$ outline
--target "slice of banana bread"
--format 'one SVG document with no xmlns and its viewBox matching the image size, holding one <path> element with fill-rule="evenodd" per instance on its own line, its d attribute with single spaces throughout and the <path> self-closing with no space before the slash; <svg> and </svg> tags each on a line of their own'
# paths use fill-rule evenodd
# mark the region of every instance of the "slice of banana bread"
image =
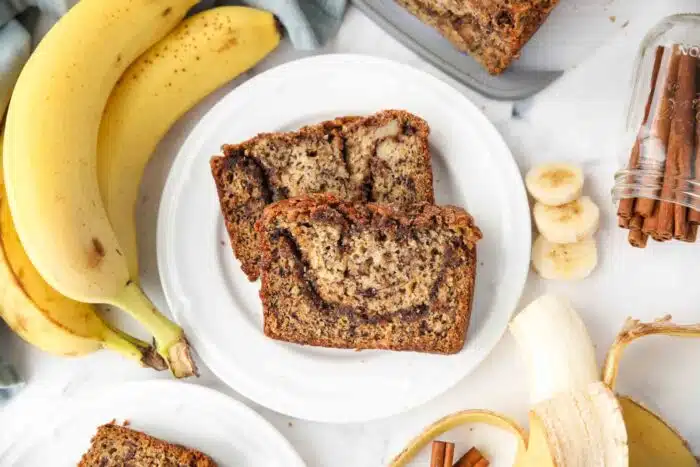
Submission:
<svg viewBox="0 0 700 467">
<path fill-rule="evenodd" d="M 261 134 L 240 144 L 223 146 L 224 156 L 214 156 L 210 162 L 225 222 L 236 257 L 241 261 L 243 270 L 250 280 L 256 280 L 259 273 L 260 251 L 254 225 L 266 205 L 279 200 L 301 195 L 327 192 L 351 201 L 373 201 L 403 205 L 422 201 L 433 202 L 432 170 L 428 144 L 429 127 L 423 119 L 404 111 L 388 110 L 366 117 L 344 117 L 303 128 L 296 132 Z"/>
<path fill-rule="evenodd" d="M 78 467 L 122 467 L 126 466 L 143 467 L 217 467 L 216 463 L 206 455 L 196 450 L 173 444 L 154 438 L 144 433 L 111 423 L 99 427 L 88 452 L 83 455 Z"/>
<path fill-rule="evenodd" d="M 271 338 L 302 344 L 341 348 L 407 350 L 437 353 L 456 353 L 462 349 L 468 327 L 476 273 L 476 243 L 482 236 L 470 215 L 461 208 L 420 203 L 409 205 L 400 210 L 388 205 L 345 202 L 327 193 L 281 201 L 266 208 L 255 229 L 260 233 L 263 256 L 261 297 L 264 309 L 264 333 Z"/>
<path fill-rule="evenodd" d="M 397 2 L 425 23 L 435 28 L 461 51 L 468 52 L 492 74 L 500 74 L 519 56 L 522 48 L 546 19 L 559 0 L 397 0 Z"/>
</svg>

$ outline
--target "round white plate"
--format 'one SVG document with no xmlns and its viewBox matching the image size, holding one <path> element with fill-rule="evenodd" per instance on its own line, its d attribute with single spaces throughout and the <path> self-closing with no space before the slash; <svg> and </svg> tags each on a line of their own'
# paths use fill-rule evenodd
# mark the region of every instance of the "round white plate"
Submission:
<svg viewBox="0 0 700 467">
<path fill-rule="evenodd" d="M 295 61 L 265 72 L 233 90 L 212 108 L 188 136 L 171 170 L 161 202 L 158 223 L 158 263 L 165 294 L 174 316 L 184 328 L 199 356 L 226 384 L 261 405 L 298 418 L 328 422 L 358 422 L 392 415 L 426 402 L 454 385 L 486 357 L 503 333 L 519 299 L 528 271 L 531 239 L 529 210 L 521 176 L 504 141 L 483 114 L 460 93 L 431 75 L 391 61 L 359 55 L 326 55 Z M 389 108 L 403 108 L 426 119 L 432 129 L 430 138 L 437 203 L 465 206 L 474 216 L 485 237 L 478 245 L 478 268 L 476 294 L 466 345 L 459 354 L 452 356 L 376 351 L 331 350 L 281 343 L 263 336 L 259 284 L 247 282 L 230 248 L 208 162 L 222 144 L 240 142 L 260 132 L 287 131 L 337 116 L 367 114 Z"/>
<path fill-rule="evenodd" d="M 115 420 L 119 423 L 128 420 L 132 428 L 167 441 L 200 450 L 214 459 L 220 467 L 262 466 L 279 467 L 304 467 L 304 463 L 286 439 L 271 425 L 247 406 L 216 391 L 202 386 L 170 381 L 149 381 L 127 383 L 87 395 L 76 396 L 69 402 L 60 407 L 59 413 L 41 421 L 41 426 L 31 426 L 5 453 L 0 453 L 0 465 L 19 467 L 44 467 L 49 462 L 52 467 L 74 467 L 89 448 L 91 439 L 98 426 Z"/>
</svg>

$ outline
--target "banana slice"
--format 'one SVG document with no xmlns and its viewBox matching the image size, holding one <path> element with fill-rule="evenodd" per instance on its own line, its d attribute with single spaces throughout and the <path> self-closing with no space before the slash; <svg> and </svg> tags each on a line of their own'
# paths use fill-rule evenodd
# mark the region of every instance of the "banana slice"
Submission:
<svg viewBox="0 0 700 467">
<path fill-rule="evenodd" d="M 548 206 L 539 202 L 535 204 L 533 212 L 536 225 L 538 230 L 550 243 L 575 243 L 593 235 L 597 230 L 599 226 L 600 210 L 590 197 L 585 196 L 560 206 Z"/>
<path fill-rule="evenodd" d="M 532 253 L 532 263 L 534 268 L 540 276 L 546 279 L 569 280 L 579 280 L 585 278 L 593 271 L 597 264 L 597 248 L 594 240 L 589 238 L 576 243 L 558 244 L 549 242 L 544 236 L 540 235 L 534 243 Z"/>
<path fill-rule="evenodd" d="M 526 174 L 526 186 L 531 195 L 539 202 L 546 205 L 556 206 L 568 203 L 580 197 L 584 179 L 583 173 L 581 169 L 575 165 L 563 163 L 550 163 L 534 167 Z"/>
</svg>

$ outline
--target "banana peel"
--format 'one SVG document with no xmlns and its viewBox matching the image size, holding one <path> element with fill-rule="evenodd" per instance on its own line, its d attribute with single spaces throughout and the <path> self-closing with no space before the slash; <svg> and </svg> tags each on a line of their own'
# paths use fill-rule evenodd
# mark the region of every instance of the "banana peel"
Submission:
<svg viewBox="0 0 700 467">
<path fill-rule="evenodd" d="M 435 438 L 461 425 L 477 423 L 485 423 L 508 431 L 515 436 L 518 448 L 514 467 L 565 467 L 556 463 L 551 441 L 547 439 L 547 433 L 535 411 L 530 411 L 530 435 L 512 419 L 498 413 L 484 410 L 469 410 L 449 415 L 428 426 L 422 433 L 412 440 L 402 452 L 391 461 L 388 467 L 404 467 L 426 446 Z M 627 446 L 629 453 L 629 466 L 634 467 L 656 467 L 660 466 L 691 467 L 700 466 L 700 458 L 694 456 L 686 440 L 658 415 L 626 395 L 617 395 L 617 402 L 621 410 L 627 434 Z M 623 351 L 632 342 L 647 335 L 662 335 L 682 337 L 700 337 L 700 324 L 680 325 L 671 322 L 671 316 L 667 316 L 650 323 L 645 323 L 629 318 L 614 341 L 606 357 L 602 374 L 602 383 L 613 392 Z"/>
<path fill-rule="evenodd" d="M 672 466 L 677 467 L 698 467 L 700 460 L 694 456 L 687 441 L 672 427 L 656 414 L 628 396 L 618 394 L 628 434 L 630 461 L 632 467 Z M 700 337 L 700 324 L 680 325 L 673 323 L 669 314 L 648 324 L 629 317 L 609 350 L 603 368 L 602 379 L 610 388 L 614 388 L 616 383 L 623 351 L 632 342 L 643 337 L 653 335 L 662 335 L 680 337 Z"/>
<path fill-rule="evenodd" d="M 693 455 L 687 442 L 679 433 L 656 414 L 627 396 L 618 396 L 627 428 L 630 460 L 630 467 L 652 467 L 663 466 L 686 467 L 696 467 L 700 464 L 700 460 Z"/>
</svg>

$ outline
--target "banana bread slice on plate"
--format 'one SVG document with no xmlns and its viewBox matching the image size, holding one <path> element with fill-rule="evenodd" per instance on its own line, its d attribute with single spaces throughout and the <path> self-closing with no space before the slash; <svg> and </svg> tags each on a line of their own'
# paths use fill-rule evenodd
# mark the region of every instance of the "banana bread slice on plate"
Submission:
<svg viewBox="0 0 700 467">
<path fill-rule="evenodd" d="M 241 261 L 243 271 L 250 280 L 256 280 L 259 273 L 260 254 L 258 236 L 253 227 L 266 205 L 276 201 L 301 195 L 327 192 L 351 201 L 372 201 L 405 205 L 421 201 L 433 202 L 432 168 L 428 145 L 429 128 L 426 122 L 417 116 L 401 110 L 388 110 L 366 117 L 345 117 L 301 128 L 298 132 L 278 133 L 265 133 L 239 144 L 223 146 L 224 155 L 212 157 L 210 164 L 227 230 L 236 256 Z"/>
<path fill-rule="evenodd" d="M 266 208 L 256 227 L 260 235 L 263 255 L 261 296 L 264 310 L 264 331 L 267 337 L 302 344 L 340 348 L 406 350 L 447 354 L 459 352 L 463 347 L 469 322 L 476 274 L 476 243 L 482 236 L 468 212 L 456 207 L 419 203 L 406 206 L 401 210 L 388 205 L 355 203 L 340 200 L 332 195 L 324 194 L 280 201 Z"/>
<path fill-rule="evenodd" d="M 100 426 L 92 441 L 90 449 L 82 458 L 77 467 L 122 467 L 128 465 L 150 467 L 217 467 L 216 463 L 206 455 L 196 450 L 163 441 L 138 431 L 112 423 Z"/>
</svg>

